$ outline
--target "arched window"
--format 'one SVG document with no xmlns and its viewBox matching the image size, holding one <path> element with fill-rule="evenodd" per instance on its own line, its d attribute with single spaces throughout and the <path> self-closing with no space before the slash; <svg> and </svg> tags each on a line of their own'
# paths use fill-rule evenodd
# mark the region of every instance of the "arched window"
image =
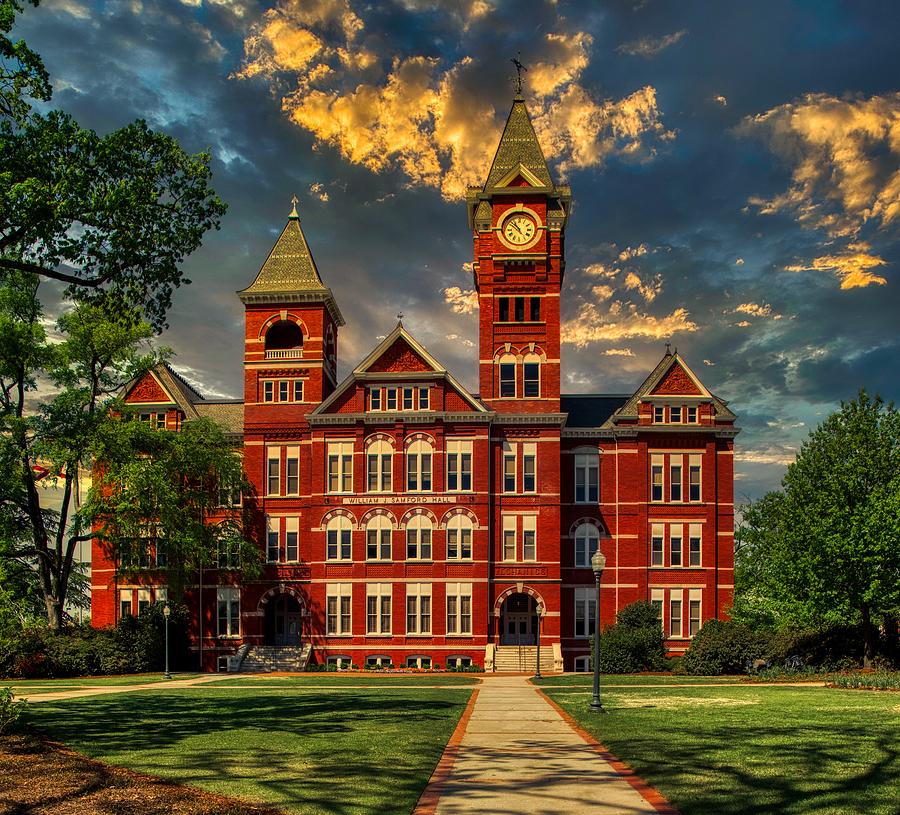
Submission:
<svg viewBox="0 0 900 815">
<path fill-rule="evenodd" d="M 326 527 L 327 555 L 327 560 L 351 560 L 352 556 L 351 536 L 352 530 L 350 520 L 345 516 L 337 516 L 330 519 Z"/>
<path fill-rule="evenodd" d="M 426 515 L 416 515 L 408 522 L 406 530 L 407 548 L 407 558 L 417 560 L 432 560 L 432 522 Z"/>
<path fill-rule="evenodd" d="M 290 358 L 302 356 L 303 334 L 301 329 L 295 322 L 288 320 L 280 320 L 272 325 L 267 331 L 265 337 L 265 349 L 267 358 Z"/>
<path fill-rule="evenodd" d="M 598 548 L 600 535 L 598 527 L 591 523 L 582 523 L 575 531 L 575 567 L 589 567 L 591 564 L 591 559 Z"/>
<path fill-rule="evenodd" d="M 515 355 L 508 353 L 501 356 L 498 363 L 499 379 L 499 394 L 500 398 L 515 398 L 516 394 L 516 373 L 517 361 Z"/>
<path fill-rule="evenodd" d="M 471 519 L 465 515 L 455 515 L 447 524 L 447 560 L 472 559 L 472 543 L 473 527 Z"/>
<path fill-rule="evenodd" d="M 371 443 L 367 449 L 367 487 L 369 492 L 392 492 L 392 460 L 393 448 L 388 441 L 382 439 Z"/>
<path fill-rule="evenodd" d="M 389 518 L 383 515 L 379 515 L 370 519 L 366 527 L 366 560 L 390 560 L 392 556 L 391 543 L 392 528 Z"/>
<path fill-rule="evenodd" d="M 430 492 L 432 488 L 432 468 L 433 448 L 428 440 L 420 439 L 411 444 L 407 449 L 406 461 L 407 465 L 407 490 L 411 492 Z"/>
<path fill-rule="evenodd" d="M 538 398 L 540 395 L 540 374 L 541 360 L 540 356 L 534 353 L 529 353 L 524 357 L 523 364 L 523 394 L 524 398 Z"/>
</svg>

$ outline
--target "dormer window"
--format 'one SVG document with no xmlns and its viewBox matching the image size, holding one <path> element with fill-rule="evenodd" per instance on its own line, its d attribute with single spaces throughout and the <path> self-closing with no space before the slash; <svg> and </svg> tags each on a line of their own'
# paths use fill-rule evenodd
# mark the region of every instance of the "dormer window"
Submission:
<svg viewBox="0 0 900 815">
<path fill-rule="evenodd" d="M 682 423 L 683 408 L 680 406 L 670 406 L 670 422 L 674 424 L 678 424 Z"/>
<path fill-rule="evenodd" d="M 654 408 L 653 419 L 654 423 L 660 423 L 660 424 L 665 422 L 665 407 L 661 405 L 655 405 Z"/>
<path fill-rule="evenodd" d="M 696 406 L 690 406 L 686 408 L 686 422 L 693 424 L 697 423 L 698 419 L 698 410 Z"/>
<path fill-rule="evenodd" d="M 396 388 L 386 388 L 386 410 L 391 411 L 397 411 L 397 398 L 398 396 Z"/>
</svg>

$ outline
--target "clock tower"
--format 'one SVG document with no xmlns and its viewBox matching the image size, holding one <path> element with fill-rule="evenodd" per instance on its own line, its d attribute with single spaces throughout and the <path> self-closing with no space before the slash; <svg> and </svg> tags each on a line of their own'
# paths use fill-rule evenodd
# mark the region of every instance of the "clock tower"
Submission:
<svg viewBox="0 0 900 815">
<path fill-rule="evenodd" d="M 564 271 L 564 235 L 571 198 L 570 188 L 554 184 L 521 93 L 517 92 L 484 186 L 469 188 L 467 198 L 469 226 L 473 230 L 474 250 L 473 276 L 480 307 L 479 373 L 481 398 L 498 413 L 558 413 L 560 409 L 560 294 Z"/>
</svg>

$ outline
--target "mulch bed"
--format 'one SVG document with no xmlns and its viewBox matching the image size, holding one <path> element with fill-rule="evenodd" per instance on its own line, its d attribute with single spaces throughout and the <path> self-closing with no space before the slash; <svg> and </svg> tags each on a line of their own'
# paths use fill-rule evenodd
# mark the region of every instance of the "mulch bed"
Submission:
<svg viewBox="0 0 900 815">
<path fill-rule="evenodd" d="M 101 763 L 69 750 L 63 746 L 31 736 L 0 736 L 0 815 L 138 815 L 283 815 L 279 810 L 217 795 Z"/>
</svg>

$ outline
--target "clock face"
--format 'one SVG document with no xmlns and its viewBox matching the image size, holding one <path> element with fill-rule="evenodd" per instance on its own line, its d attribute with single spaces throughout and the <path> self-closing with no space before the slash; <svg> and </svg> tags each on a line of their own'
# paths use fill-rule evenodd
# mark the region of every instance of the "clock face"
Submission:
<svg viewBox="0 0 900 815">
<path fill-rule="evenodd" d="M 536 226 L 532 218 L 524 214 L 516 214 L 507 219 L 504 224 L 502 229 L 503 235 L 507 242 L 514 246 L 523 246 L 532 242 L 535 236 Z"/>
</svg>

